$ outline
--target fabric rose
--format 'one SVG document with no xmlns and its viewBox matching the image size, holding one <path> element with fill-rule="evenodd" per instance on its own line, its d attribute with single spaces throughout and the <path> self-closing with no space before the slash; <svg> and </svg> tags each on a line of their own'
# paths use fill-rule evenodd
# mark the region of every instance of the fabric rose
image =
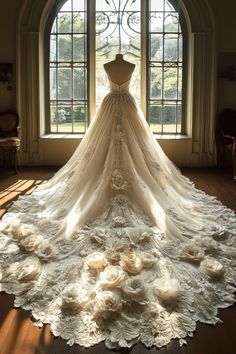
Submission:
<svg viewBox="0 0 236 354">
<path fill-rule="evenodd" d="M 129 247 L 129 245 L 128 240 L 124 239 L 113 238 L 109 238 L 106 243 L 106 250 L 112 250 L 114 252 L 122 252 L 128 249 Z"/>
<path fill-rule="evenodd" d="M 146 290 L 144 286 L 143 281 L 140 277 L 131 277 L 126 280 L 122 289 L 128 299 L 144 304 L 145 302 L 146 294 Z"/>
<path fill-rule="evenodd" d="M 88 255 L 86 259 L 86 263 L 90 270 L 101 270 L 107 263 L 107 261 L 104 254 L 100 252 L 94 252 L 89 255 Z"/>
<path fill-rule="evenodd" d="M 106 239 L 106 233 L 105 229 L 97 229 L 93 230 L 90 234 L 90 238 L 91 242 L 95 243 L 99 245 L 103 245 Z"/>
<path fill-rule="evenodd" d="M 153 291 L 154 293 L 157 297 L 159 301 L 165 305 L 171 305 L 175 304 L 179 297 L 181 293 L 181 287 L 179 282 L 178 279 L 172 278 L 168 277 L 170 276 L 166 276 L 156 280 L 153 285 Z"/>
<path fill-rule="evenodd" d="M 36 251 L 36 255 L 40 258 L 41 261 L 46 262 L 54 258 L 55 258 L 55 252 L 56 254 L 54 247 L 50 245 L 48 241 L 45 240 L 41 242 Z"/>
<path fill-rule="evenodd" d="M 65 310 L 71 310 L 75 311 L 77 310 L 81 310 L 88 301 L 89 299 L 86 291 L 82 287 L 77 284 L 69 284 L 63 291 L 61 295 L 62 299 L 62 308 Z"/>
<path fill-rule="evenodd" d="M 105 269 L 100 275 L 100 286 L 104 289 L 112 289 L 121 287 L 123 283 L 127 276 L 125 272 L 118 266 L 114 266 L 110 265 L 105 268 Z"/>
<path fill-rule="evenodd" d="M 146 243 L 150 241 L 150 236 L 152 232 L 149 227 L 137 227 L 127 230 L 127 235 L 130 240 L 130 242 L 134 244 L 139 243 L 144 244 L 142 243 Z"/>
<path fill-rule="evenodd" d="M 199 263 L 204 257 L 205 253 L 204 250 L 192 243 L 188 243 L 183 246 L 180 252 L 180 258 L 187 261 L 195 263 Z"/>
<path fill-rule="evenodd" d="M 40 274 L 41 272 L 41 268 L 39 260 L 35 257 L 29 257 L 21 263 L 18 269 L 18 277 L 17 277 L 20 282 L 26 282 L 35 280 Z"/>
<path fill-rule="evenodd" d="M 142 252 L 140 255 L 141 261 L 144 268 L 151 268 L 156 262 L 156 258 L 153 256 L 154 255 L 148 252 Z"/>
<path fill-rule="evenodd" d="M 115 252 L 112 250 L 108 250 L 105 252 L 105 256 L 108 262 L 114 265 L 114 264 L 118 264 L 120 260 L 120 254 L 119 252 Z"/>
<path fill-rule="evenodd" d="M 95 299 L 94 314 L 94 318 L 101 318 L 99 317 L 107 318 L 114 314 L 119 313 L 122 307 L 121 298 L 120 292 L 117 290 L 105 290 L 98 293 Z"/>
<path fill-rule="evenodd" d="M 121 216 L 115 216 L 117 217 L 113 217 L 113 220 L 115 224 L 115 226 L 124 226 L 126 223 L 126 218 L 125 218 Z"/>
<path fill-rule="evenodd" d="M 215 226 L 215 230 L 213 230 L 212 236 L 215 240 L 220 241 L 222 241 L 228 238 L 229 234 L 229 233 L 225 227 L 221 227 L 217 226 L 216 228 Z"/>
<path fill-rule="evenodd" d="M 11 226 L 11 225 L 7 228 L 5 233 L 11 236 L 14 240 L 19 242 L 24 238 L 28 236 L 32 235 L 32 226 L 31 228 L 27 226 L 23 225 L 18 225 L 16 224 Z"/>
<path fill-rule="evenodd" d="M 142 269 L 142 262 L 139 256 L 138 256 L 133 252 L 128 252 L 130 253 L 125 253 L 121 255 L 121 259 L 120 264 L 121 268 L 129 273 L 134 274 L 135 274 L 139 273 Z"/>
<path fill-rule="evenodd" d="M 211 277 L 211 278 L 216 280 L 222 278 L 222 275 L 223 277 L 225 271 L 223 265 L 218 261 L 212 258 L 209 258 L 202 261 L 199 268 L 200 272 L 201 272 Z"/>
<path fill-rule="evenodd" d="M 37 248 L 39 245 L 41 241 L 41 238 L 38 237 L 33 235 L 30 235 L 26 237 L 21 239 L 20 244 L 27 252 L 34 252 Z"/>
<path fill-rule="evenodd" d="M 115 190 L 127 190 L 128 186 L 128 182 L 127 173 L 124 171 L 120 169 L 116 169 L 112 172 L 111 181 L 111 188 Z"/>
</svg>

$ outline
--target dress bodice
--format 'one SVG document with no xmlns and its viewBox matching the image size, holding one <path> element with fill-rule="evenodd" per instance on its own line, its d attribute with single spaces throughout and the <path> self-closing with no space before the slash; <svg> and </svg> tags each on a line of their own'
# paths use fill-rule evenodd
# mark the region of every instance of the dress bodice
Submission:
<svg viewBox="0 0 236 354">
<path fill-rule="evenodd" d="M 129 92 L 129 86 L 131 79 L 131 78 L 123 83 L 121 84 L 120 85 L 112 81 L 110 77 L 108 75 L 109 85 L 110 83 L 110 88 L 111 92 L 120 93 L 124 93 Z"/>
</svg>

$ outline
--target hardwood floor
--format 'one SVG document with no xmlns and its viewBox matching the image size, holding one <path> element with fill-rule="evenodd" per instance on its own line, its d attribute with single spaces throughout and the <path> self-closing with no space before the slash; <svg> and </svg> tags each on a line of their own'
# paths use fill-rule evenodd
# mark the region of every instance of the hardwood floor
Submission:
<svg viewBox="0 0 236 354">
<path fill-rule="evenodd" d="M 114 352 L 106 349 L 103 343 L 88 349 L 75 345 L 69 348 L 65 341 L 59 338 L 55 338 L 51 335 L 49 326 L 47 325 L 40 329 L 34 326 L 30 317 L 30 313 L 21 309 L 17 309 L 13 308 L 13 296 L 2 293 L 0 295 L 0 354 L 81 354 L 85 353 L 90 354 L 106 354 Z M 223 324 L 215 326 L 211 326 L 198 323 L 193 338 L 187 338 L 187 345 L 180 348 L 177 341 L 173 340 L 164 348 L 159 349 L 155 348 L 148 349 L 139 344 L 128 350 L 124 350 L 116 351 L 116 353 L 147 354 L 236 354 L 236 305 L 224 310 L 220 310 L 219 317 L 223 320 Z M 22 194 L 31 193 L 34 188 L 44 180 L 49 178 L 57 169 L 49 167 L 47 168 L 27 168 L 21 169 L 17 175 L 11 175 L 11 171 L 0 172 L 0 215 L 3 215 L 11 205 L 12 201 Z M 195 182 L 197 188 L 201 189 L 212 195 L 214 195 L 226 205 L 236 211 L 236 181 L 232 179 L 232 175 L 231 170 L 226 170 L 214 168 L 205 168 L 203 169 L 184 169 L 183 173 L 188 177 Z"/>
</svg>

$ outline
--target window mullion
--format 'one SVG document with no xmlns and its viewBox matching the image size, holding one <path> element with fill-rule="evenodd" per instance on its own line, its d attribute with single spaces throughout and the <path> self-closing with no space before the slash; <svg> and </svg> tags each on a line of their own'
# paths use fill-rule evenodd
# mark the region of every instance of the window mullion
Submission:
<svg viewBox="0 0 236 354">
<path fill-rule="evenodd" d="M 142 84 L 140 85 L 141 107 L 142 110 L 147 120 L 148 118 L 148 101 L 149 93 L 148 95 L 149 87 L 148 81 L 149 73 L 149 69 L 148 65 L 149 57 L 149 49 L 148 51 L 149 45 L 148 46 L 149 40 L 149 32 L 148 28 L 149 18 L 149 0 L 148 1 L 144 0 L 141 0 L 141 76 L 140 81 Z"/>
<path fill-rule="evenodd" d="M 96 33 L 96 28 L 95 30 L 96 22 L 95 14 L 96 6 L 96 0 L 87 0 L 87 10 L 88 16 L 87 21 L 88 21 L 87 25 L 88 45 L 87 43 L 88 48 L 87 52 L 88 68 L 88 74 L 87 78 L 88 86 L 88 125 L 95 113 L 96 107 L 96 92 L 95 88 L 96 78 L 96 53 L 95 49 L 96 37 L 95 39 Z"/>
</svg>

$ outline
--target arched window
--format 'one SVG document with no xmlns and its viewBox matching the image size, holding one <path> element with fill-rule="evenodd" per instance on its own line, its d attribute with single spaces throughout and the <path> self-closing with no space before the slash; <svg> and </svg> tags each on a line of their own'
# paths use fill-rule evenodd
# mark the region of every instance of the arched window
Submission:
<svg viewBox="0 0 236 354">
<path fill-rule="evenodd" d="M 49 18 L 46 45 L 49 45 L 47 58 L 49 73 L 48 102 L 46 99 L 46 133 L 84 133 L 88 125 L 96 106 L 100 103 L 106 92 L 108 85 L 103 70 L 103 64 L 114 59 L 116 52 L 125 53 L 125 59 L 133 62 L 136 66 L 131 83 L 131 91 L 141 105 L 153 132 L 163 134 L 178 134 L 185 133 L 183 91 L 184 87 L 183 74 L 183 68 L 184 54 L 183 50 L 184 36 L 187 32 L 184 17 L 180 8 L 175 0 L 98 0 L 94 1 L 84 0 L 64 0 L 57 3 Z"/>
</svg>

